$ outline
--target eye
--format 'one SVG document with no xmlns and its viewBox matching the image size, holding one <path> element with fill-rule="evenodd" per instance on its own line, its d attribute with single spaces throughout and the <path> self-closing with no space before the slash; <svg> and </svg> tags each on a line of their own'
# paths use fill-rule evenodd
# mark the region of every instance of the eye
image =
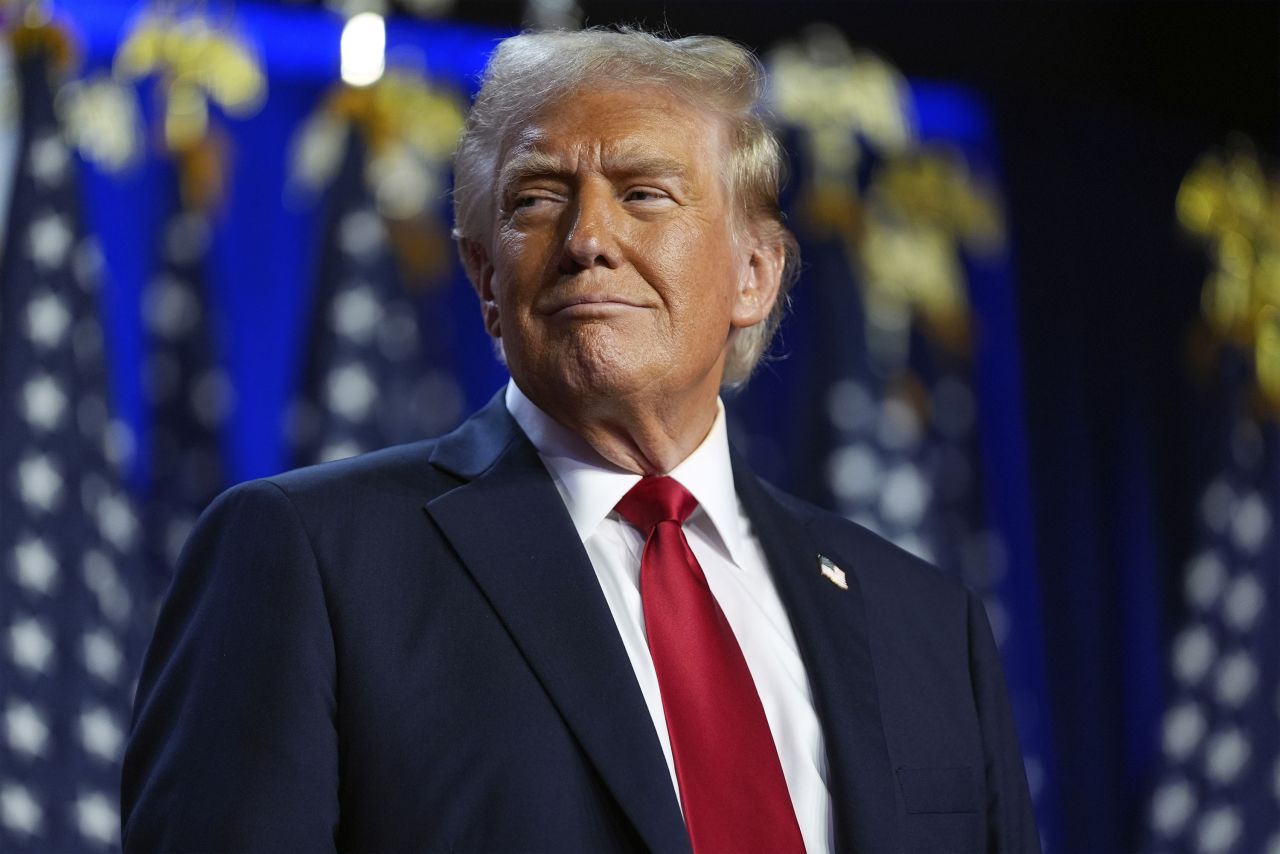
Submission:
<svg viewBox="0 0 1280 854">
<path fill-rule="evenodd" d="M 658 189 L 647 187 L 635 187 L 627 190 L 622 198 L 626 202 L 632 202 L 649 203 L 666 201 L 671 198 L 668 194 Z"/>
<path fill-rule="evenodd" d="M 524 209 L 536 206 L 539 202 L 546 201 L 546 197 L 544 196 L 529 194 L 516 195 L 512 205 L 513 209 Z"/>
<path fill-rule="evenodd" d="M 511 195 L 508 209 L 511 215 L 521 214 L 525 215 L 540 211 L 559 200 L 559 195 L 545 190 L 538 189 L 519 191 Z"/>
</svg>

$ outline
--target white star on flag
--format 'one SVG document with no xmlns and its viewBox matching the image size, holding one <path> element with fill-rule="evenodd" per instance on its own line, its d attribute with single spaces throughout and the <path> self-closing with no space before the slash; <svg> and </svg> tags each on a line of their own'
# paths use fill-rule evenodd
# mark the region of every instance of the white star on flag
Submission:
<svg viewBox="0 0 1280 854">
<path fill-rule="evenodd" d="M 0 822 L 10 829 L 27 836 L 40 832 L 43 826 L 43 811 L 40 806 L 32 797 L 25 786 L 11 784 L 0 785 Z"/>
<path fill-rule="evenodd" d="M 33 142 L 30 151 L 30 168 L 33 178 L 47 187 L 61 184 L 65 179 L 70 157 L 66 144 L 55 134 L 49 134 Z"/>
<path fill-rule="evenodd" d="M 28 538 L 15 545 L 14 555 L 18 582 L 27 589 L 43 594 L 50 594 L 59 572 L 58 561 L 44 541 L 37 538 Z"/>
<path fill-rule="evenodd" d="M 5 735 L 10 747 L 29 758 L 44 755 L 49 744 L 49 727 L 34 705 L 14 699 L 4 711 Z"/>
<path fill-rule="evenodd" d="M 86 633 L 83 639 L 82 653 L 86 669 L 96 677 L 106 683 L 114 683 L 118 681 L 124 664 L 123 656 L 118 645 L 110 633 L 102 629 Z"/>
<path fill-rule="evenodd" d="M 58 214 L 46 214 L 32 224 L 28 236 L 29 240 L 28 247 L 31 258 L 39 268 L 46 272 L 59 268 L 64 264 L 74 239 L 73 234 L 64 217 Z"/>
<path fill-rule="evenodd" d="M 70 315 L 62 300 L 52 293 L 45 293 L 30 300 L 27 309 L 27 328 L 29 337 L 33 342 L 47 349 L 51 349 L 60 345 L 66 333 L 71 321 Z"/>
<path fill-rule="evenodd" d="M 23 388 L 22 399 L 23 414 L 28 423 L 39 430 L 48 431 L 58 426 L 66 409 L 67 399 L 57 381 L 50 376 L 46 375 L 29 379 Z"/>
<path fill-rule="evenodd" d="M 115 567 L 109 557 L 97 549 L 91 549 L 85 553 L 83 564 L 83 576 L 85 584 L 95 596 L 97 607 L 113 623 L 124 624 L 128 619 L 132 611 L 132 603 L 129 593 L 125 588 Z"/>
<path fill-rule="evenodd" d="M 27 618 L 16 621 L 10 628 L 10 646 L 13 659 L 16 664 L 25 669 L 42 673 L 47 672 L 54 650 L 54 644 L 46 631 L 37 620 Z"/>
<path fill-rule="evenodd" d="M 124 738 L 124 734 L 113 716 L 103 707 L 92 707 L 81 713 L 79 721 L 80 739 L 87 752 L 105 761 L 114 762 L 119 758 Z"/>
<path fill-rule="evenodd" d="M 12 701 L 6 710 L 5 719 L 7 741 L 12 749 L 29 757 L 42 756 L 46 754 L 49 735 L 49 730 L 43 718 L 31 704 L 21 701 Z"/>
<path fill-rule="evenodd" d="M 100 497 L 93 511 L 101 534 L 109 542 L 122 551 L 127 551 L 134 542 L 138 529 L 138 523 L 132 507 L 122 496 L 108 492 Z"/>
<path fill-rule="evenodd" d="M 119 815 L 111 801 L 99 792 L 93 792 L 79 798 L 75 806 L 77 826 L 85 838 L 103 845 L 109 845 L 117 841 L 120 828 Z"/>
<path fill-rule="evenodd" d="M 357 421 L 365 417 L 378 395 L 378 390 L 363 365 L 355 362 L 336 369 L 329 374 L 326 391 L 330 408 L 350 420 Z"/>
<path fill-rule="evenodd" d="M 158 334 L 166 338 L 177 339 L 190 333 L 200 321 L 201 307 L 189 283 L 167 273 L 162 273 L 152 280 L 144 293 L 143 304 L 144 317 L 149 327 Z"/>
<path fill-rule="evenodd" d="M 318 461 L 327 462 L 350 458 L 361 453 L 363 449 L 353 441 L 347 440 L 325 445 L 320 451 Z"/>
<path fill-rule="evenodd" d="M 19 464 L 17 475 L 19 484 L 19 491 L 23 501 L 33 508 L 45 511 L 52 510 L 60 500 L 64 480 L 58 469 L 46 455 L 29 456 Z"/>
<path fill-rule="evenodd" d="M 386 229 L 380 216 L 371 209 L 362 209 L 353 212 L 344 217 L 339 228 L 338 242 L 343 252 L 356 257 L 368 256 L 382 248 L 386 241 Z"/>
<path fill-rule="evenodd" d="M 385 312 L 372 288 L 366 283 L 352 285 L 335 297 L 331 313 L 331 326 L 337 334 L 347 337 L 360 344 L 368 343 Z"/>
</svg>

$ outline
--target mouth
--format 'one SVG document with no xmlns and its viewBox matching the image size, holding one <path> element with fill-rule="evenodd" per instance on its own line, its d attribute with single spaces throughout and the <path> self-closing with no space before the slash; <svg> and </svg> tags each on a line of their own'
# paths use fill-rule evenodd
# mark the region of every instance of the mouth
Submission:
<svg viewBox="0 0 1280 854">
<path fill-rule="evenodd" d="M 589 295 L 575 298 L 557 300 L 546 307 L 543 313 L 549 316 L 576 318 L 592 318 L 607 317 L 643 309 L 644 307 L 629 299 L 614 296 L 600 295 Z"/>
</svg>

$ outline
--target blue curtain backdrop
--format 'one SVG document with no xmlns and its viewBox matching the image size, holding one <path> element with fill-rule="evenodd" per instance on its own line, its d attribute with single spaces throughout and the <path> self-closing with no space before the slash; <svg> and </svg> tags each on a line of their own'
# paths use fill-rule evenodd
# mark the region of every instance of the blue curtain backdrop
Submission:
<svg viewBox="0 0 1280 854">
<path fill-rule="evenodd" d="M 966 264 L 977 337 L 973 374 L 987 516 L 1002 532 L 1010 557 L 1000 594 L 1027 626 L 1018 646 L 1004 651 L 1025 745 L 1045 761 L 1038 808 L 1050 851 L 1113 851 L 1133 848 L 1154 769 L 1161 695 L 1159 554 L 1152 493 L 1149 400 L 1129 393 L 1134 377 L 1098 347 L 1078 353 L 1066 336 L 1092 322 L 1072 289 L 1092 271 L 1061 269 L 1045 277 L 1054 294 L 1030 301 L 1035 333 L 1027 332 L 1026 301 L 1013 277 L 1019 253 L 1044 236 L 1026 232 L 1018 216 L 1036 201 L 1014 197 L 1009 214 L 1010 247 L 1002 256 Z M 235 6 L 240 29 L 257 47 L 269 80 L 264 109 L 244 120 L 219 119 L 235 146 L 227 209 L 214 224 L 207 274 L 213 348 L 237 391 L 221 439 L 230 482 L 280 472 L 289 458 L 280 427 L 287 406 L 301 383 L 312 294 L 320 260 L 321 209 L 285 205 L 290 139 L 337 78 L 340 19 L 320 11 L 240 3 Z M 115 412 L 135 427 L 139 439 L 134 484 L 146 486 L 149 430 L 141 378 L 145 339 L 140 311 L 143 285 L 159 265 L 154 238 L 167 214 L 166 167 L 151 159 L 122 177 L 81 169 L 87 223 L 102 239 L 106 260 L 103 306 Z M 788 358 L 765 370 L 735 406 L 755 437 L 748 451 L 762 471 L 786 487 L 821 498 L 788 463 L 801 448 L 816 375 L 831 362 L 841 329 L 821 327 L 830 287 L 816 252 L 795 294 L 795 312 L 782 329 Z M 506 380 L 483 332 L 470 288 L 455 264 L 450 283 L 429 306 L 423 328 L 451 338 L 445 356 L 471 411 Z M 1001 138 L 982 101 L 964 89 L 916 81 L 911 86 L 922 137 L 954 146 L 999 179 L 1003 168 Z M 387 49 L 412 53 L 429 76 L 469 97 L 489 50 L 505 34 L 448 23 L 391 23 Z M 136 4 L 122 0 L 59 0 L 86 47 L 86 73 L 107 68 Z M 1076 141 L 1105 165 L 1105 135 Z M 1036 367 L 1037 382 L 1049 375 L 1053 385 L 1025 385 L 1024 358 Z M 1133 322 L 1142 312 L 1120 304 L 1112 323 Z M 1064 156 L 1080 156 L 1066 141 L 1046 141 Z M 144 89 L 142 106 L 149 116 L 154 104 Z M 1028 419 L 1028 402 L 1041 414 Z"/>
</svg>

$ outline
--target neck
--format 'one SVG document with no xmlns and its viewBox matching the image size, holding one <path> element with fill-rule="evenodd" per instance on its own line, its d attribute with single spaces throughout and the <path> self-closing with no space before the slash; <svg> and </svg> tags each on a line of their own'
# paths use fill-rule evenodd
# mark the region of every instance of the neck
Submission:
<svg viewBox="0 0 1280 854">
<path fill-rule="evenodd" d="M 632 398 L 613 398 L 586 405 L 580 397 L 563 400 L 526 393 L 530 400 L 556 421 L 580 438 L 606 461 L 626 471 L 644 475 L 662 475 L 672 470 L 692 453 L 709 434 L 717 416 L 717 391 L 713 388 L 710 394 L 704 393 L 689 399 L 668 398 L 660 401 L 640 400 Z"/>
<path fill-rule="evenodd" d="M 653 419 L 648 423 L 639 423 L 634 419 L 615 421 L 608 419 L 590 420 L 578 425 L 566 424 L 602 457 L 620 468 L 643 475 L 660 475 L 669 472 L 690 455 L 705 439 L 715 421 L 714 405 L 706 417 L 677 426 L 659 419 Z"/>
</svg>

